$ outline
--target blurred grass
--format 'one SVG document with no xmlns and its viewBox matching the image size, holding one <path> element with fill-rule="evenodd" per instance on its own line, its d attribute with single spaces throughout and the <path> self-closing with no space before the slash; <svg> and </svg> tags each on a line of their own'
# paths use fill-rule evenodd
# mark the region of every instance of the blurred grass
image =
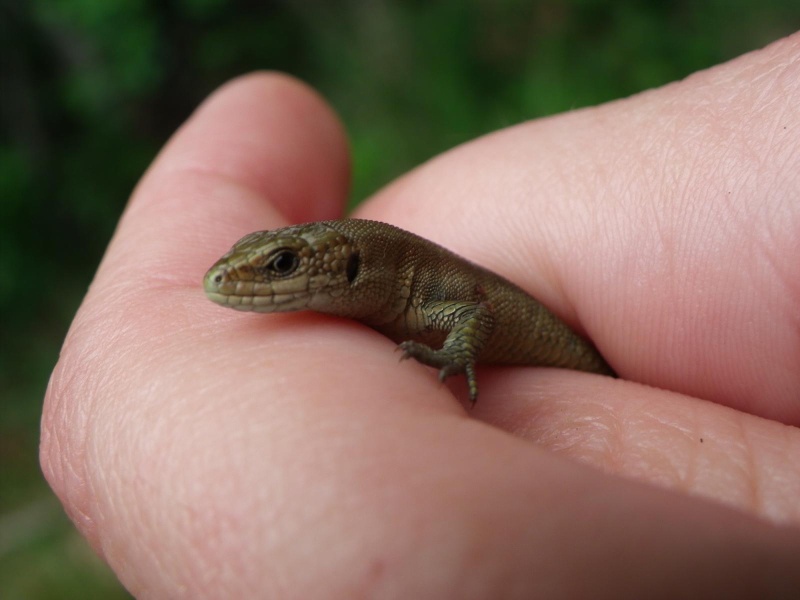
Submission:
<svg viewBox="0 0 800 600">
<path fill-rule="evenodd" d="M 258 68 L 291 72 L 319 89 L 342 115 L 351 137 L 354 165 L 353 204 L 408 169 L 453 146 L 487 132 L 524 120 L 610 100 L 671 81 L 764 45 L 799 28 L 800 4 L 795 0 L 623 1 L 592 0 L 372 1 L 138 0 L 0 0 L 0 316 L 0 598 L 128 597 L 75 532 L 42 480 L 37 461 L 38 423 L 45 386 L 67 328 L 134 184 L 161 145 L 204 96 L 230 77 Z"/>
</svg>

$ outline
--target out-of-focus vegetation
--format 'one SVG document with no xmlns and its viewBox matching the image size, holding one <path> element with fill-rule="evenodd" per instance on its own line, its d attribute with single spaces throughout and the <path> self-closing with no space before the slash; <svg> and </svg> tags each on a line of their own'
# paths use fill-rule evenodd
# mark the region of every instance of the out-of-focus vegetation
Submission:
<svg viewBox="0 0 800 600">
<path fill-rule="evenodd" d="M 135 182 L 155 153 L 204 96 L 232 76 L 256 69 L 276 69 L 290 72 L 317 87 L 340 112 L 351 136 L 354 159 L 354 202 L 409 168 L 446 149 L 488 131 L 531 118 L 606 101 L 666 83 L 764 45 L 800 28 L 800 4 L 795 0 L 726 0 L 661 2 L 642 0 L 431 0 L 352 0 L 324 2 L 305 0 L 0 0 L 0 405 L 0 598 L 127 597 L 112 575 L 77 536 L 42 479 L 37 463 L 38 421 L 45 386 L 67 328 Z"/>
</svg>

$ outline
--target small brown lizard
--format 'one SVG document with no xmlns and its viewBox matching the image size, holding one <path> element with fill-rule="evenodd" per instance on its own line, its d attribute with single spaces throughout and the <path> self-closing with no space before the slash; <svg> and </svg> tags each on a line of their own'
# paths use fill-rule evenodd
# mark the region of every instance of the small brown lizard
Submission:
<svg viewBox="0 0 800 600">
<path fill-rule="evenodd" d="M 366 324 L 398 343 L 404 358 L 412 357 L 422 363 L 439 369 L 439 379 L 465 372 L 471 402 L 476 402 L 478 391 L 475 372 L 475 363 L 561 367 L 614 376 L 614 372 L 595 348 L 530 295 L 505 279 L 421 237 L 388 224 L 360 219 L 344 219 L 310 223 L 248 234 L 212 266 L 203 279 L 206 295 L 214 302 L 234 309 L 269 313 L 308 310 L 355 319 Z"/>
</svg>

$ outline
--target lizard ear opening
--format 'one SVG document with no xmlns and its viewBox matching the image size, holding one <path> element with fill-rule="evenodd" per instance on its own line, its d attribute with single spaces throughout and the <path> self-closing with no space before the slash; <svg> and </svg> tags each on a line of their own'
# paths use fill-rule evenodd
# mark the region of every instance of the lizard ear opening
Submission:
<svg viewBox="0 0 800 600">
<path fill-rule="evenodd" d="M 360 263 L 360 258 L 358 252 L 355 252 L 349 256 L 346 268 L 346 272 L 347 278 L 349 283 L 352 283 L 358 274 Z"/>
</svg>

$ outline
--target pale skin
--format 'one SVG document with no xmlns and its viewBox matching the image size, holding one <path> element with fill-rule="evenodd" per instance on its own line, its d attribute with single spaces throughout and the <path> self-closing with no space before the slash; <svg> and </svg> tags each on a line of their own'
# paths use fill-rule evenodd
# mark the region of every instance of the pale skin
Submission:
<svg viewBox="0 0 800 600">
<path fill-rule="evenodd" d="M 800 327 L 800 37 L 795 36 L 675 84 L 622 101 L 513 127 L 453 150 L 405 176 L 362 205 L 356 216 L 389 222 L 429 238 L 517 282 L 594 342 L 623 379 L 541 368 L 480 368 L 481 396 L 476 409 L 468 410 L 462 381 L 442 386 L 431 368 L 400 359 L 389 339 L 357 323 L 308 313 L 257 315 L 224 310 L 205 299 L 200 282 L 205 270 L 239 238 L 250 231 L 341 216 L 350 170 L 344 131 L 329 107 L 309 88 L 282 75 L 260 74 L 236 80 L 213 95 L 174 137 L 141 180 L 70 331 L 49 387 L 43 416 L 41 456 L 45 475 L 77 526 L 135 596 L 161 598 L 473 598 L 702 596 L 789 596 L 800 588 Z"/>
</svg>

